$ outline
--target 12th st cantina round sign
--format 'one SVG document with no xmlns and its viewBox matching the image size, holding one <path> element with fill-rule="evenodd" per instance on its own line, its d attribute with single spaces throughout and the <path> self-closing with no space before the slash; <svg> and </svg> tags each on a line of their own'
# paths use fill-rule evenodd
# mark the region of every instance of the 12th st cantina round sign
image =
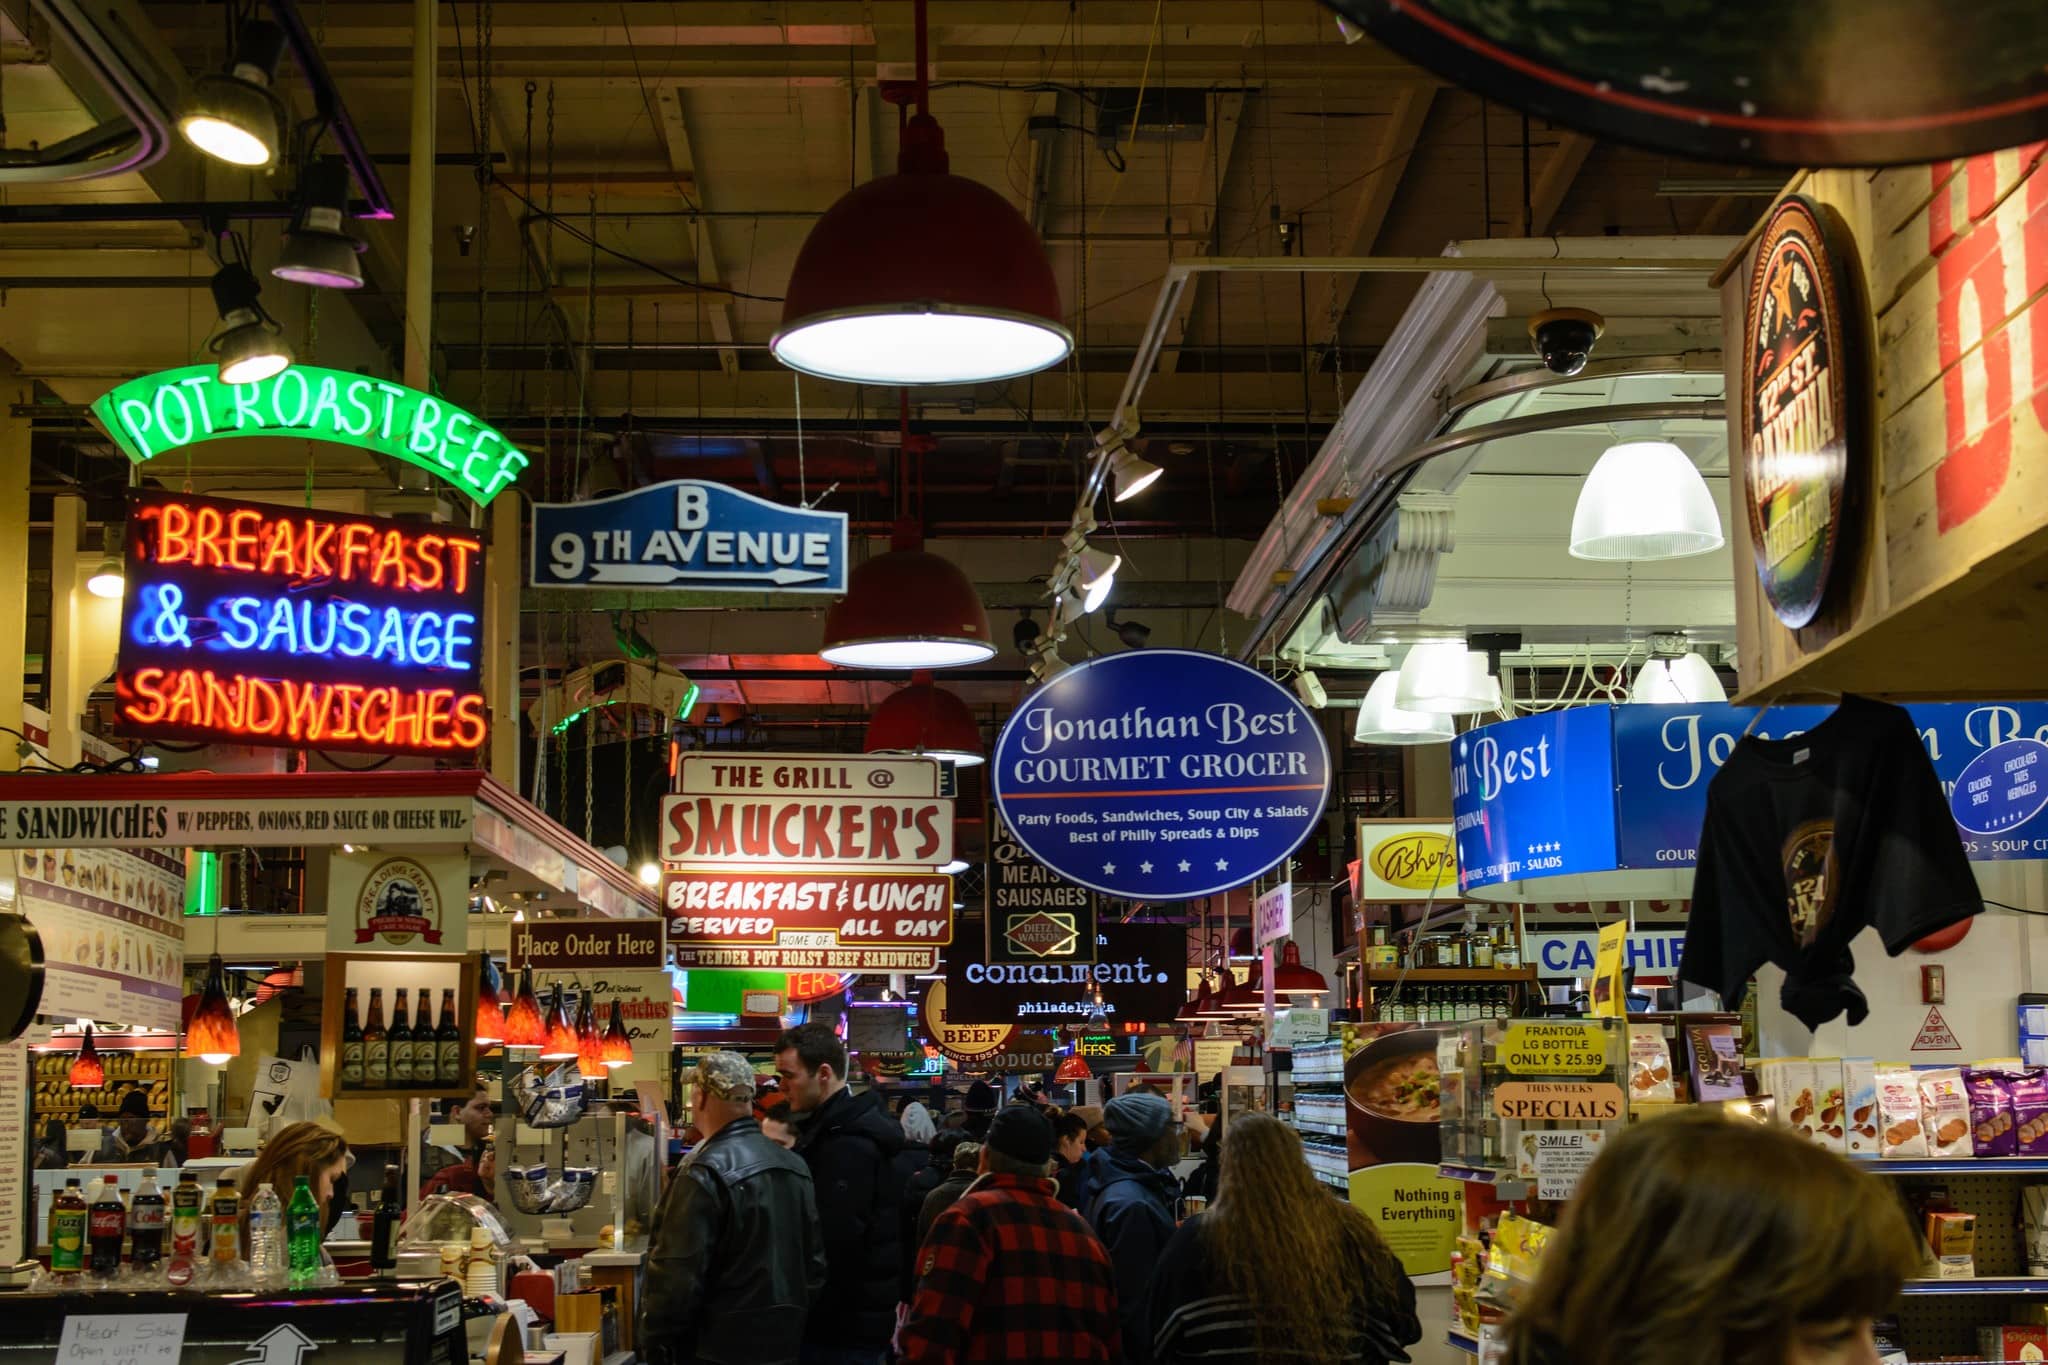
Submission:
<svg viewBox="0 0 2048 1365">
<path fill-rule="evenodd" d="M 1315 718 L 1285 689 L 1246 665 L 1210 653 L 1147 649 L 1097 658 L 1071 668 L 1024 699 L 997 741 L 991 784 L 1002 816 L 1025 849 L 1063 877 L 1107 895 L 1141 901 L 1177 900 L 1212 894 L 1247 883 L 1287 859 L 1317 825 L 1328 796 L 1329 756 Z"/>
</svg>

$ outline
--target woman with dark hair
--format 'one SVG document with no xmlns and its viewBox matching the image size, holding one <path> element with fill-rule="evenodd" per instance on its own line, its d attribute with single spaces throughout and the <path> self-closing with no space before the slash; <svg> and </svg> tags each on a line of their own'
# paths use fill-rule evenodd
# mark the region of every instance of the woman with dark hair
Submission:
<svg viewBox="0 0 2048 1365">
<path fill-rule="evenodd" d="M 1918 1240 L 1894 1195 L 1877 1179 L 1783 1129 L 1696 1111 L 1641 1123 L 1613 1137 L 1588 1171 L 1543 1257 L 1536 1283 L 1508 1326 L 1512 1365 L 1623 1365 L 1653 1359 L 1661 1365 L 1877 1365 L 1872 1319 L 1888 1311 L 1919 1263 Z"/>
<path fill-rule="evenodd" d="M 46 1122 L 41 1143 L 36 1150 L 34 1158 L 34 1169 L 67 1169 L 70 1163 L 67 1129 L 61 1121 L 53 1118 Z"/>
<path fill-rule="evenodd" d="M 1382 1365 L 1410 1360 L 1403 1348 L 1421 1338 L 1413 1285 L 1370 1221 L 1315 1180 L 1295 1131 L 1266 1114 L 1250 1113 L 1235 1118 L 1222 1145 L 1217 1198 L 1207 1211 L 1182 1222 L 1160 1255 L 1140 1321 L 1150 1329 L 1150 1343 L 1125 1343 L 1131 1358 L 1163 1365 L 1265 1365 Z"/>
</svg>

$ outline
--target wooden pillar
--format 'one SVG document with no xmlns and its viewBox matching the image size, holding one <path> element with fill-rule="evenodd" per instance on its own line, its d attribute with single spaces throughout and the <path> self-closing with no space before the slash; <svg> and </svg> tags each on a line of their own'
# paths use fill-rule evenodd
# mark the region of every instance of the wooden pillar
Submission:
<svg viewBox="0 0 2048 1365">
<path fill-rule="evenodd" d="M 31 420 L 25 416 L 11 416 L 14 405 L 30 401 L 31 387 L 24 383 L 0 388 L 8 407 L 0 413 L 0 725 L 18 733 L 24 731 L 26 628 L 28 612 L 28 544 Z M 19 769 L 18 738 L 0 732 L 0 772 Z"/>
<path fill-rule="evenodd" d="M 49 679 L 50 719 L 48 750 L 52 761 L 62 767 L 78 763 L 82 755 L 80 725 L 85 698 L 79 679 L 78 658 L 82 644 L 77 611 L 79 540 L 85 517 L 84 499 L 72 494 L 60 494 L 53 499 L 50 599 L 51 631 L 46 670 Z"/>
</svg>

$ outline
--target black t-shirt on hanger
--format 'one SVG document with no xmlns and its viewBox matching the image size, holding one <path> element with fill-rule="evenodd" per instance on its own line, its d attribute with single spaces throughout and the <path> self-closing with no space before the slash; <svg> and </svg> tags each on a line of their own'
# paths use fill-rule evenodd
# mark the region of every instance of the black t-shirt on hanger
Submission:
<svg viewBox="0 0 2048 1365">
<path fill-rule="evenodd" d="M 1894 957 L 1922 937 L 1981 912 L 1981 896 L 1936 774 L 1907 711 L 1869 698 L 1846 696 L 1834 712 L 1807 732 L 1787 739 L 1742 738 L 1709 787 L 1680 977 L 1718 992 L 1732 1009 L 1757 967 L 1769 960 L 1787 971 L 1780 1003 L 1811 1029 L 1847 1011 L 1851 1025 L 1867 1017 L 1867 1001 L 1854 983 L 1850 943 L 1865 926 L 1874 926 Z"/>
</svg>

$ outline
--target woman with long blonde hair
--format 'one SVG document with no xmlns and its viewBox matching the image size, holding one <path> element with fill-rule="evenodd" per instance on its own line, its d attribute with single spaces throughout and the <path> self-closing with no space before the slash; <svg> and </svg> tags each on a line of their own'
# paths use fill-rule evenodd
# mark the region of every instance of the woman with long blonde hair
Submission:
<svg viewBox="0 0 2048 1365">
<path fill-rule="evenodd" d="M 297 1177 L 306 1176 L 320 1210 L 322 1231 L 331 1226 L 329 1211 L 337 1182 L 344 1178 L 349 1162 L 348 1144 L 338 1131 L 316 1121 L 294 1123 L 277 1131 L 260 1149 L 256 1158 L 244 1168 L 239 1183 L 242 1200 L 243 1234 L 247 1236 L 248 1203 L 262 1183 L 269 1183 L 281 1202 L 289 1205 Z"/>
<path fill-rule="evenodd" d="M 1370 1221 L 1315 1179 L 1295 1131 L 1270 1116 L 1251 1112 L 1231 1118 L 1222 1144 L 1217 1197 L 1208 1211 L 1184 1221 L 1167 1244 L 1152 1279 L 1143 1320 L 1151 1331 L 1150 1343 L 1125 1343 L 1132 1357 L 1162 1365 L 1284 1362 L 1288 1365 L 1373 1365 L 1410 1360 L 1403 1348 L 1421 1338 L 1413 1285 Z"/>
<path fill-rule="evenodd" d="M 1872 1322 L 1894 1304 L 1904 1279 L 1918 1272 L 1919 1242 L 1896 1196 L 1876 1178 L 1783 1129 L 1698 1111 L 1642 1122 L 1611 1139 L 1589 1169 L 1543 1257 L 1537 1281 L 1509 1324 L 1512 1365 L 1629 1365 L 1651 1359 L 1662 1365 L 1878 1365 Z"/>
</svg>

